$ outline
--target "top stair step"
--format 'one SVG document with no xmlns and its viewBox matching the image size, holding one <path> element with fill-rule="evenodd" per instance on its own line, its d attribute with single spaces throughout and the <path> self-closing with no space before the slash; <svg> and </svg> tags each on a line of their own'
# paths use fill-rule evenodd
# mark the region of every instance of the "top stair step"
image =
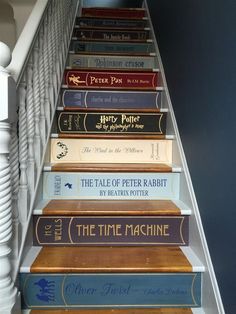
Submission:
<svg viewBox="0 0 236 314">
<path fill-rule="evenodd" d="M 91 17 L 104 18 L 129 19 L 142 19 L 146 18 L 146 10 L 142 8 L 118 8 L 98 7 L 83 7 L 81 13 L 82 17 Z"/>
<path fill-rule="evenodd" d="M 38 310 L 24 311 L 23 314 L 204 314 L 203 310 L 199 308 L 195 309 L 179 308 L 163 308 L 153 309 L 147 308 L 143 309 L 141 308 L 139 309 L 91 309 L 69 310 L 71 311 L 65 310 Z"/>
</svg>

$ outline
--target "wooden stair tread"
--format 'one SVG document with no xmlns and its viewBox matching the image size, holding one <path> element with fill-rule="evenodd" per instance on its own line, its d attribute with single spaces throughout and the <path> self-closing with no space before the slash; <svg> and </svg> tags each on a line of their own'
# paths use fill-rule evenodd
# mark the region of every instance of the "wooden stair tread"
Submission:
<svg viewBox="0 0 236 314">
<path fill-rule="evenodd" d="M 104 215 L 145 215 L 145 216 L 152 215 L 181 215 L 181 212 L 178 206 L 175 205 L 172 201 L 166 200 L 128 200 L 130 201 L 122 200 L 51 200 L 43 207 L 42 212 L 43 215 L 97 215 L 95 216 Z"/>
<path fill-rule="evenodd" d="M 147 308 L 143 309 L 90 309 L 68 310 L 31 310 L 30 314 L 193 314 L 192 310 L 187 308 L 160 308 L 154 309 Z"/>
<path fill-rule="evenodd" d="M 71 107 L 69 106 L 63 107 L 61 106 L 56 108 L 59 111 L 64 111 L 85 112 L 105 112 L 109 113 L 112 112 L 116 113 L 118 112 L 137 113 L 141 113 L 139 112 L 146 113 L 152 113 L 167 112 L 168 110 L 169 109 L 157 108 L 153 109 L 145 108 L 131 108 L 133 109 L 127 108 L 121 108 L 123 109 L 117 108 L 96 108 L 98 109 L 90 108 Z"/>
<path fill-rule="evenodd" d="M 178 273 L 198 271 L 203 271 L 201 263 L 190 248 L 168 247 L 158 247 L 154 246 L 148 247 L 122 247 L 117 247 L 32 247 L 28 252 L 21 268 L 21 272 L 42 273 L 167 273 Z"/>
<path fill-rule="evenodd" d="M 135 163 L 129 164 L 107 163 L 57 163 L 53 164 L 51 164 L 51 170 L 54 171 L 63 172 L 67 171 L 72 172 L 88 172 L 86 171 L 97 172 L 150 172 L 172 172 L 172 168 L 170 165 L 164 164 L 150 164 L 152 163 L 145 164 Z"/>
<path fill-rule="evenodd" d="M 166 135 L 149 135 L 131 134 L 115 134 L 111 133 L 107 134 L 95 134 L 89 133 L 85 134 L 73 133 L 58 133 L 57 136 L 59 138 L 74 138 L 97 139 L 166 139 Z"/>
</svg>

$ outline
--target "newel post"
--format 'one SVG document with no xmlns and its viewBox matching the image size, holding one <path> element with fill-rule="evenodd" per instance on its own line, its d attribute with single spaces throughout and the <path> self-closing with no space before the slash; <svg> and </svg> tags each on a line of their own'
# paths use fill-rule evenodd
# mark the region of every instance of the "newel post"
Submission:
<svg viewBox="0 0 236 314">
<path fill-rule="evenodd" d="M 11 125 L 16 119 L 16 86 L 13 79 L 5 69 L 9 64 L 11 60 L 11 54 L 9 48 L 0 41 L 0 308 L 1 314 L 7 314 L 11 313 L 16 300 L 17 289 L 14 286 L 11 276 L 12 268 L 11 270 L 10 253 L 11 253 L 10 242 L 12 235 L 12 191 L 11 172 L 9 159 L 11 136 Z"/>
</svg>

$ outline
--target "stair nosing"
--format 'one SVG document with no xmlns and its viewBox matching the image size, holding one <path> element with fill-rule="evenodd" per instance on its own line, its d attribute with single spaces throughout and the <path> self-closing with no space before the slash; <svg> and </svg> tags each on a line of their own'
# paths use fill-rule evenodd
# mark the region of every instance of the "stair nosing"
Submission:
<svg viewBox="0 0 236 314">
<path fill-rule="evenodd" d="M 205 312 L 202 307 L 198 308 L 189 308 L 192 312 L 192 314 L 205 314 Z M 22 314 L 33 314 L 38 310 L 32 309 L 23 309 L 22 312 Z M 46 314 L 56 314 L 58 309 L 57 310 L 53 309 L 48 309 L 50 310 L 44 310 Z M 71 309 L 73 310 L 73 314 L 78 314 L 81 313 L 81 309 L 75 310 L 77 309 Z M 97 309 L 85 309 L 90 312 L 86 313 L 88 314 L 92 314 L 94 310 L 96 311 Z M 64 309 L 65 314 L 69 314 L 68 309 Z M 152 308 L 153 314 L 154 314 L 154 312 L 155 308 Z M 119 309 L 121 310 L 120 314 L 122 314 L 123 312 L 121 311 L 125 309 Z M 139 306 L 139 309 L 143 309 L 143 307 Z M 112 314 L 112 309 L 110 309 L 110 314 Z M 41 314 L 43 310 L 40 310 L 40 312 Z M 155 309 L 159 309 L 161 308 L 157 308 Z M 103 310 L 105 309 L 101 309 L 101 311 Z M 133 313 L 135 314 L 134 311 Z M 137 314 L 139 314 L 138 312 Z M 160 312 L 159 314 L 161 314 Z M 114 307 L 115 309 L 115 306 Z M 78 310 L 78 313 L 77 312 Z"/>
<path fill-rule="evenodd" d="M 132 88 L 131 91 L 137 91 L 135 90 L 140 91 L 163 91 L 164 89 L 164 87 L 163 86 L 159 86 L 151 89 L 145 89 L 147 88 L 142 89 L 138 89 Z M 86 87 L 73 87 L 67 85 L 67 84 L 63 84 L 62 83 L 61 88 L 66 89 L 80 90 L 81 89 L 86 90 Z M 118 90 L 127 91 L 130 89 L 110 89 L 113 90 Z M 92 88 L 89 90 L 98 90 L 93 88 Z M 88 87 L 87 88 L 88 90 Z"/>
<path fill-rule="evenodd" d="M 179 208 L 180 212 L 180 216 L 191 216 L 192 214 L 192 210 L 185 204 L 182 201 L 176 200 L 171 199 L 170 201 L 172 202 Z M 41 201 L 37 203 L 33 212 L 33 215 L 43 215 L 43 209 L 51 200 L 46 199 L 42 199 Z M 124 200 L 121 202 L 129 202 L 129 200 Z M 85 200 L 78 200 L 79 202 L 83 201 L 87 201 Z M 153 214 L 149 215 L 148 216 L 156 216 Z M 106 214 L 107 216 L 111 216 L 110 214 Z M 118 200 L 114 200 L 115 203 Z M 119 214 L 119 216 L 122 216 L 122 214 Z M 102 200 L 102 202 L 105 201 L 107 200 Z M 148 215 L 141 215 L 143 216 L 147 216 Z M 90 216 L 90 214 L 87 215 Z M 168 216 L 168 215 L 169 214 L 165 215 Z M 109 202 L 111 201 L 110 199 Z M 72 215 L 75 216 L 77 215 Z M 50 216 L 52 216 L 51 214 Z M 71 214 L 70 216 L 72 216 Z M 161 216 L 163 216 L 162 214 Z M 74 202 L 74 199 L 73 200 Z"/>
<path fill-rule="evenodd" d="M 49 163 L 45 163 L 43 169 L 44 172 L 53 172 L 53 166 L 57 165 L 57 163 L 53 163 L 47 162 Z M 182 168 L 178 166 L 166 164 L 165 165 L 170 167 L 171 171 L 167 173 L 180 173 L 182 172 Z M 136 164 L 137 166 L 143 164 L 148 165 L 146 164 L 150 164 L 158 166 L 158 163 L 148 163 L 150 162 L 142 163 L 135 163 L 131 162 L 129 163 L 124 163 L 122 164 L 123 166 L 126 165 Z M 154 170 L 147 171 L 149 170 L 142 171 L 136 170 L 138 171 L 134 171 L 134 169 L 130 169 L 132 170 L 124 170 L 124 172 L 128 173 L 133 172 L 131 173 L 138 172 L 136 173 L 141 172 L 152 173 L 153 171 Z M 104 170 L 97 171 L 99 170 L 96 169 L 91 169 L 90 171 L 86 170 L 86 172 L 104 172 Z M 108 168 L 105 172 L 109 173 L 113 173 L 115 171 L 111 169 L 113 168 Z M 96 164 L 98 168 L 99 163 L 87 163 L 92 166 L 91 167 Z M 80 172 L 83 170 L 73 171 L 68 170 L 67 172 Z M 168 171 L 155 171 L 158 173 L 165 173 Z M 60 163 L 60 166 L 63 167 L 63 163 Z M 79 164 L 88 164 L 84 162 L 83 162 Z M 122 169 L 118 171 L 122 173 Z M 60 172 L 66 172 L 64 171 L 60 170 Z M 102 166 L 102 164 L 104 165 L 106 163 L 101 163 Z M 119 163 L 114 163 L 114 165 L 118 164 Z M 109 165 L 113 163 L 108 163 Z M 73 164 L 77 164 L 75 163 L 70 163 Z"/>
</svg>

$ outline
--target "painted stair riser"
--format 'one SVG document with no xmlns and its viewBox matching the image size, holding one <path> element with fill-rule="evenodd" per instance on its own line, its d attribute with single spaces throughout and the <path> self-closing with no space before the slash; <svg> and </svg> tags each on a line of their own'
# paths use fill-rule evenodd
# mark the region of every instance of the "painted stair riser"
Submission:
<svg viewBox="0 0 236 314">
<path fill-rule="evenodd" d="M 68 90 L 64 90 L 62 93 L 62 106 L 68 107 L 83 108 L 88 108 L 127 109 L 156 109 L 161 107 L 161 92 L 156 92 L 122 91 L 90 91 Z"/>
<path fill-rule="evenodd" d="M 145 42 L 150 38 L 150 34 L 149 30 L 138 31 L 122 30 L 97 30 L 95 29 L 91 30 L 79 28 L 75 28 L 73 34 L 73 38 L 79 39 L 82 40 L 95 40 L 108 41 L 112 41 L 131 42 L 129 41 Z"/>
<path fill-rule="evenodd" d="M 131 72 L 119 71 L 93 71 L 71 70 L 65 70 L 64 75 L 64 84 L 68 87 L 77 88 L 79 89 L 84 88 L 89 89 L 87 88 L 97 89 L 95 88 L 114 89 L 121 89 L 130 90 L 134 89 L 147 90 L 156 90 L 159 85 L 159 72 L 137 72 L 129 71 Z"/>
<path fill-rule="evenodd" d="M 120 308 L 125 307 L 129 308 L 146 307 L 201 307 L 201 273 L 189 273 L 133 274 L 30 274 L 20 274 L 20 275 L 20 283 L 23 300 L 23 304 L 25 308 L 69 308 Z"/>
<path fill-rule="evenodd" d="M 87 7 L 83 8 L 81 13 L 82 17 L 89 17 L 106 18 L 127 19 L 141 19 L 145 18 L 146 14 L 146 10 L 145 9 L 137 8 L 114 8 L 100 7 L 102 8 L 96 7 L 85 8 Z"/>
<path fill-rule="evenodd" d="M 149 113 L 139 112 L 111 112 L 102 110 L 98 112 L 77 112 L 67 111 L 63 112 L 59 111 L 57 113 L 57 117 L 58 131 L 61 133 L 74 133 L 81 134 L 85 133 L 100 134 L 105 134 L 109 133 L 116 134 L 131 134 L 150 135 L 148 134 L 157 135 L 166 135 L 166 113 L 156 112 Z"/>
<path fill-rule="evenodd" d="M 74 172 L 44 172 L 43 179 L 43 198 L 46 199 L 122 199 L 126 200 L 133 199 L 148 199 L 152 200 L 165 199 L 179 199 L 179 187 L 180 173 L 117 173 L 81 172 L 78 173 Z"/>
<path fill-rule="evenodd" d="M 132 28 L 141 29 L 146 27 L 147 26 L 147 22 L 148 21 L 139 19 L 140 20 L 122 19 L 100 19 L 92 18 L 78 17 L 77 16 L 75 25 L 84 28 L 82 27 L 95 28 L 106 28 L 110 29 L 111 28 L 125 28 Z"/>
<path fill-rule="evenodd" d="M 87 52 L 88 53 L 99 53 L 127 55 L 133 55 L 131 54 L 137 55 L 148 54 L 153 53 L 154 50 L 153 43 L 128 43 L 118 42 L 120 43 L 112 42 L 84 42 L 80 40 L 73 40 L 70 46 L 70 50 L 75 53 Z"/>
<path fill-rule="evenodd" d="M 128 163 L 163 163 L 172 164 L 172 140 L 122 140 L 118 139 L 114 140 L 100 139 L 99 140 L 93 139 L 64 139 L 62 138 L 56 139 L 51 138 L 51 162 L 54 163 Z"/>
<path fill-rule="evenodd" d="M 157 68 L 157 62 L 155 57 L 147 56 L 123 56 L 101 55 L 92 55 L 70 54 L 68 58 L 68 68 L 82 68 L 115 69 L 121 69 L 128 70 L 126 69 L 143 70 L 151 70 Z"/>
<path fill-rule="evenodd" d="M 188 238 L 189 216 L 158 216 L 140 217 L 134 216 L 130 217 L 120 216 L 116 217 L 112 216 L 93 217 L 85 216 L 33 216 L 34 245 L 68 245 L 72 246 L 81 245 L 136 245 L 181 245 L 185 246 L 188 245 Z"/>
</svg>

